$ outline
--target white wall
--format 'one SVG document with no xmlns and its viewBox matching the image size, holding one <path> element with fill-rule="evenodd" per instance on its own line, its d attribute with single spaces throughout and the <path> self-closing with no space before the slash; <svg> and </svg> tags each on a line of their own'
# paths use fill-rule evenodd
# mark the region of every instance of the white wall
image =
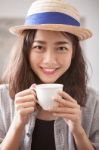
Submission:
<svg viewBox="0 0 99 150">
<path fill-rule="evenodd" d="M 99 91 L 99 68 L 98 70 L 99 62 L 99 0 L 67 0 L 71 2 L 72 2 L 73 5 L 79 10 L 81 15 L 86 19 L 85 22 L 85 26 L 91 29 L 93 33 L 93 37 L 85 42 L 85 52 L 87 59 L 88 64 L 90 63 L 92 67 L 92 71 L 89 64 L 89 69 L 88 71 L 90 75 L 90 82 L 89 84 Z"/>
<path fill-rule="evenodd" d="M 82 17 L 85 18 L 85 22 L 84 25 L 92 30 L 93 34 L 93 37 L 90 39 L 84 42 L 84 46 L 85 52 L 87 59 L 88 63 L 90 62 L 93 71 L 91 71 L 90 66 L 88 71 L 90 75 L 90 80 L 89 84 L 98 90 L 99 86 L 99 71 L 98 67 L 99 61 L 99 44 L 98 40 L 99 36 L 99 0 L 68 0 L 68 2 L 70 2 L 79 10 Z M 11 18 L 16 17 L 21 18 L 25 17 L 26 11 L 27 13 L 28 8 L 32 1 L 33 0 L 0 0 L 0 18 L 4 18 L 9 17 Z"/>
</svg>

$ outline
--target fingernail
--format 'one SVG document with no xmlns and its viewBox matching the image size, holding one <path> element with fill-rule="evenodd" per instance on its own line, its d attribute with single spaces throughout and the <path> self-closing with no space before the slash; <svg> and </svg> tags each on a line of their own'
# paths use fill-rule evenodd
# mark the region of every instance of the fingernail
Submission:
<svg viewBox="0 0 99 150">
<path fill-rule="evenodd" d="M 30 88 L 31 89 L 35 89 L 36 85 L 35 83 L 31 85 Z"/>
</svg>

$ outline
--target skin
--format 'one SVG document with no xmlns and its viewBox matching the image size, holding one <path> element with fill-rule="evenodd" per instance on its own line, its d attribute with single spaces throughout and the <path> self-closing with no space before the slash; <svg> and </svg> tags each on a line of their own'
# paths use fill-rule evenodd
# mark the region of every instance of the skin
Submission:
<svg viewBox="0 0 99 150">
<path fill-rule="evenodd" d="M 38 30 L 35 36 L 34 41 L 32 47 L 30 51 L 29 59 L 30 63 L 32 69 L 35 73 L 40 79 L 43 83 L 53 83 L 70 67 L 73 53 L 72 43 L 69 37 L 68 36 L 64 36 L 62 33 L 58 32 L 46 31 Z M 54 99 L 58 104 L 58 106 L 50 110 L 46 111 L 40 108 L 38 111 L 37 119 L 38 118 L 45 120 L 52 120 L 56 118 L 57 117 L 62 117 L 66 122 L 74 138 L 76 144 L 77 150 L 94 150 L 82 127 L 80 121 L 81 115 L 81 111 L 80 106 L 76 103 L 78 102 L 65 92 L 64 91 L 60 92 L 57 95 Z M 6 137 L 2 143 L 2 150 L 18 150 L 23 129 L 28 121 L 31 114 L 31 113 L 35 111 L 37 103 L 35 90 L 34 92 L 35 85 L 32 85 L 30 88 L 20 92 L 15 95 L 15 116 L 11 126 L 8 132 Z M 12 136 L 10 136 L 10 133 L 12 133 Z"/>
<path fill-rule="evenodd" d="M 30 61 L 31 67 L 36 74 L 40 79 L 42 82 L 47 83 L 54 83 L 69 67 L 71 63 L 72 55 L 72 45 L 71 41 L 59 32 L 45 31 L 38 30 L 34 39 L 34 40 L 31 51 L 30 52 Z"/>
</svg>

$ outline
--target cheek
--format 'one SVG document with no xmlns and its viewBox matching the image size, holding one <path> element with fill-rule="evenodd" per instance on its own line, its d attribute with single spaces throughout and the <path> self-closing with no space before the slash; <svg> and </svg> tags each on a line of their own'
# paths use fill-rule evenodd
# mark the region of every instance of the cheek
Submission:
<svg viewBox="0 0 99 150">
<path fill-rule="evenodd" d="M 42 59 L 41 55 L 40 55 L 36 53 L 30 53 L 29 60 L 30 64 L 32 67 L 33 69 L 33 65 L 34 66 L 40 63 Z"/>
<path fill-rule="evenodd" d="M 66 70 L 70 67 L 72 58 L 72 55 L 68 55 L 64 57 L 60 60 L 62 61 L 60 62 L 64 69 Z"/>
</svg>

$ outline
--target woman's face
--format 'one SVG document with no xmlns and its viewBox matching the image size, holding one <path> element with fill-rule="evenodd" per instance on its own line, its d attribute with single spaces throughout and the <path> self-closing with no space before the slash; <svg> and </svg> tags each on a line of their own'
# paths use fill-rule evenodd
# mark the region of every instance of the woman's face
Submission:
<svg viewBox="0 0 99 150">
<path fill-rule="evenodd" d="M 73 49 L 72 43 L 69 37 L 67 36 L 69 35 L 65 36 L 60 32 L 48 31 L 41 30 L 37 30 L 32 47 L 30 51 L 29 59 L 30 63 L 32 69 L 39 78 L 43 83 L 54 83 L 57 79 L 63 75 L 63 74 L 70 66 L 72 57 Z"/>
</svg>

